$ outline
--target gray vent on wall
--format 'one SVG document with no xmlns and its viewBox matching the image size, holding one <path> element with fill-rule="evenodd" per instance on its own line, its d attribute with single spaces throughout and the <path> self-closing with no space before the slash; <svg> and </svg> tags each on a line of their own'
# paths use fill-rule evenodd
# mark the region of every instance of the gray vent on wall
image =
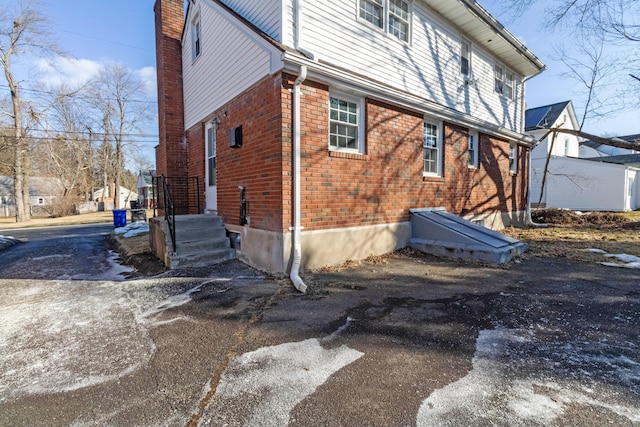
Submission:
<svg viewBox="0 0 640 427">
<path fill-rule="evenodd" d="M 242 145 L 242 126 L 237 126 L 239 127 L 234 128 L 229 131 L 229 146 L 232 148 L 240 148 Z"/>
</svg>

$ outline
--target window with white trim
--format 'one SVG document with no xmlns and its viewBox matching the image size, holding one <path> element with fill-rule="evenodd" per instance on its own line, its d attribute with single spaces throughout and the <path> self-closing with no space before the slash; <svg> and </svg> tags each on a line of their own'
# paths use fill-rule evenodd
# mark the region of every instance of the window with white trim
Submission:
<svg viewBox="0 0 640 427">
<path fill-rule="evenodd" d="M 479 136 L 478 132 L 470 131 L 468 135 L 468 142 L 467 146 L 468 156 L 468 167 L 474 169 L 478 169 L 478 158 L 479 140 Z"/>
<path fill-rule="evenodd" d="M 500 93 L 498 94 L 503 94 L 504 88 L 504 68 L 501 64 L 496 63 L 494 67 L 494 84 L 495 92 Z"/>
<path fill-rule="evenodd" d="M 494 70 L 494 87 L 496 92 L 504 96 L 510 100 L 514 100 L 516 87 L 515 76 L 513 72 L 507 69 L 502 65 L 498 63 L 495 63 Z"/>
<path fill-rule="evenodd" d="M 470 76 L 471 64 L 471 43 L 462 37 L 460 45 L 460 71 L 462 75 L 466 76 Z"/>
<path fill-rule="evenodd" d="M 201 53 L 201 26 L 200 17 L 198 13 L 191 23 L 192 58 L 194 62 Z"/>
<path fill-rule="evenodd" d="M 509 169 L 510 173 L 515 174 L 517 173 L 517 159 L 518 147 L 516 143 L 510 143 L 509 152 Z"/>
<path fill-rule="evenodd" d="M 378 28 L 385 31 L 403 41 L 408 42 L 410 37 L 411 6 L 409 1 L 405 0 L 359 0 L 358 14 L 359 18 L 367 21 Z"/>
<path fill-rule="evenodd" d="M 504 84 L 505 90 L 504 94 L 508 99 L 512 100 L 514 99 L 515 91 L 515 80 L 513 72 L 506 70 L 505 73 L 505 79 Z"/>
<path fill-rule="evenodd" d="M 206 128 L 207 166 L 207 174 L 208 186 L 216 186 L 217 170 L 217 166 L 216 161 L 217 157 L 216 148 L 216 130 L 214 126 L 210 125 Z"/>
<path fill-rule="evenodd" d="M 441 123 L 424 120 L 423 145 L 423 159 L 424 163 L 423 170 L 423 175 L 428 176 L 442 176 L 442 138 Z"/>
<path fill-rule="evenodd" d="M 332 93 L 330 97 L 329 114 L 329 146 L 330 150 L 349 151 L 359 153 L 364 153 L 364 145 L 362 125 L 362 99 L 356 98 L 348 95 Z"/>
</svg>

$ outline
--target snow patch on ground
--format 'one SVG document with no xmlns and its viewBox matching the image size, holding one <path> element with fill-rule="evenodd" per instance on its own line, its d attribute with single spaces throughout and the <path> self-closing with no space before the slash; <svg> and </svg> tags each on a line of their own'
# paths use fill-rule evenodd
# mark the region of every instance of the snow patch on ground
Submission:
<svg viewBox="0 0 640 427">
<path fill-rule="evenodd" d="M 191 294 L 195 293 L 200 291 L 204 283 L 185 291 L 187 292 L 176 295 L 171 296 L 163 301 L 158 305 L 142 314 L 142 318 L 156 317 L 158 314 L 170 309 L 183 305 L 191 301 Z M 169 323 L 178 319 L 172 319 L 168 321 L 156 322 L 157 325 Z"/>
<path fill-rule="evenodd" d="M 610 258 L 614 258 L 622 262 L 622 264 L 613 262 L 601 262 L 600 264 L 605 266 L 623 268 L 640 269 L 640 257 L 632 255 L 626 254 L 610 254 L 603 250 L 594 248 L 588 249 L 588 251 L 601 254 L 605 257 Z"/>
<path fill-rule="evenodd" d="M 71 391 L 121 378 L 145 366 L 154 355 L 156 347 L 148 333 L 151 329 L 180 319 L 182 317 L 153 323 L 146 317 L 151 313 L 159 314 L 164 310 L 186 303 L 197 287 L 173 297 L 164 292 L 161 279 L 122 282 L 43 280 L 7 280 L 0 294 L 0 402 L 34 394 Z M 166 279 L 173 287 L 181 280 Z M 193 284 L 193 278 L 184 282 Z"/>
<path fill-rule="evenodd" d="M 503 328 L 492 330 L 484 330 L 480 332 L 476 344 L 476 350 L 472 363 L 473 368 L 467 375 L 459 380 L 433 392 L 421 405 L 416 420 L 418 426 L 450 425 L 452 419 L 467 424 L 482 424 L 483 419 L 477 420 L 478 414 L 490 424 L 545 426 L 552 424 L 562 415 L 566 408 L 576 405 L 588 405 L 602 407 L 628 419 L 633 423 L 640 422 L 640 409 L 636 407 L 627 407 L 608 403 L 608 396 L 604 392 L 595 397 L 586 386 L 568 380 L 556 381 L 549 378 L 540 373 L 536 376 L 523 374 L 517 367 L 508 366 L 507 363 L 513 350 L 523 342 L 525 332 Z M 620 360 L 608 360 L 612 364 L 621 363 L 620 368 L 633 376 L 640 375 L 640 363 L 622 357 Z M 591 356 L 577 352 L 570 344 L 564 350 L 567 358 L 583 358 L 585 362 Z"/>
<path fill-rule="evenodd" d="M 134 237 L 141 234 L 149 233 L 149 224 L 145 222 L 137 221 L 139 222 L 134 222 L 129 224 L 124 227 L 119 227 L 114 229 L 114 233 L 117 235 L 124 235 L 121 237 L 127 238 Z"/>
<path fill-rule="evenodd" d="M 362 356 L 363 354 L 344 345 L 337 348 L 325 349 L 317 338 L 302 341 L 261 348 L 232 359 L 229 365 L 222 376 L 213 399 L 205 411 L 199 425 L 224 425 L 228 422 L 236 423 L 238 414 L 245 414 L 240 425 L 284 426 L 288 424 L 290 413 L 298 403 L 311 394 L 333 374 Z"/>
</svg>

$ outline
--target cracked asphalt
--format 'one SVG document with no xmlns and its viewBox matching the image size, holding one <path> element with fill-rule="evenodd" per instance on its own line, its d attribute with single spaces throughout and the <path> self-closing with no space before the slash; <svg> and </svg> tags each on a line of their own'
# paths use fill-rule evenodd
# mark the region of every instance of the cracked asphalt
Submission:
<svg viewBox="0 0 640 427">
<path fill-rule="evenodd" d="M 565 426 L 640 425 L 640 279 L 636 271 L 562 259 L 532 257 L 501 269 L 406 252 L 349 268 L 303 275 L 310 292 L 302 296 L 285 280 L 269 277 L 236 261 L 207 268 L 167 272 L 157 276 L 127 280 L 79 275 L 71 263 L 67 272 L 56 267 L 54 275 L 18 275 L 14 250 L 28 250 L 26 242 L 0 254 L 0 426 L 89 426 L 93 425 L 186 426 L 361 426 L 384 425 Z M 83 250 L 95 258 L 93 250 Z"/>
</svg>

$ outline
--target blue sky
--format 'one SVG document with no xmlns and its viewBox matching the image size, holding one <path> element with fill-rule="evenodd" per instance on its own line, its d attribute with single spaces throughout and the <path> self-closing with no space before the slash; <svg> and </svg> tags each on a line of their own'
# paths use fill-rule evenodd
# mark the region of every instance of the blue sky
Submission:
<svg viewBox="0 0 640 427">
<path fill-rule="evenodd" d="M 140 72 L 142 77 L 148 80 L 150 90 L 155 91 L 155 48 L 153 0 L 41 0 L 44 14 L 50 17 L 53 29 L 59 43 L 75 60 L 59 65 L 68 80 L 90 74 L 98 64 L 107 61 L 116 61 Z M 482 5 L 504 23 L 506 27 L 547 64 L 548 70 L 527 83 L 527 105 L 533 107 L 573 99 L 579 115 L 582 106 L 575 98 L 575 83 L 559 78 L 562 68 L 550 58 L 552 42 L 563 39 L 561 34 L 548 34 L 540 28 L 541 8 L 535 9 L 517 22 L 509 22 L 507 17 L 501 15 L 501 0 L 480 0 Z M 621 114 L 615 117 L 586 124 L 585 130 L 593 133 L 622 135 L 640 133 L 640 110 Z M 144 149 L 153 160 L 152 142 Z M 158 126 L 154 123 L 147 133 L 156 135 Z"/>
</svg>

